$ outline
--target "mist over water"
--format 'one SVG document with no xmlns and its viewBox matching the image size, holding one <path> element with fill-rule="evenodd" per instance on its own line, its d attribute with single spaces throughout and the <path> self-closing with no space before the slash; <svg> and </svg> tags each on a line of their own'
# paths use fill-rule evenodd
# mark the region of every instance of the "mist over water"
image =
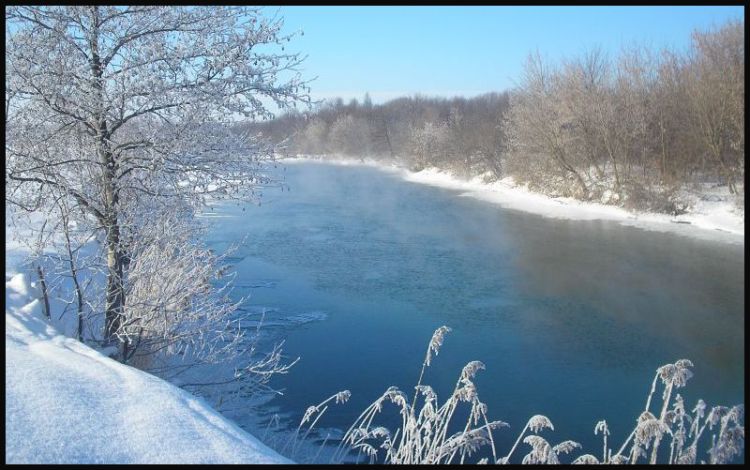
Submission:
<svg viewBox="0 0 750 470">
<path fill-rule="evenodd" d="M 457 196 L 457 191 L 408 183 L 393 174 L 365 167 L 300 163 L 283 170 L 291 191 L 266 190 L 261 206 L 222 205 L 214 210 L 223 217 L 211 218 L 210 245 L 217 250 L 242 242 L 231 261 L 237 274 L 234 296 L 249 296 L 245 310 L 256 319 L 266 310 L 265 322 L 286 341 L 284 350 L 289 357 L 302 357 L 288 375 L 276 378 L 272 385 L 285 391 L 270 404 L 291 416 L 295 427 L 306 408 L 341 390 L 352 390 L 350 402 L 330 407 L 319 425 L 346 429 L 361 411 L 393 384 L 412 396 L 428 342 L 435 328 L 446 324 L 453 329 L 423 380 L 434 387 L 441 403 L 452 390 L 465 363 L 480 359 L 488 367 L 477 376 L 478 395 L 489 407 L 489 419 L 502 419 L 512 426 L 493 432 L 499 449 L 507 451 L 530 416 L 544 413 L 555 424 L 555 432 L 544 434 L 553 444 L 568 438 L 583 443 L 585 452 L 600 454 L 601 441 L 592 433 L 597 420 L 607 419 L 615 446 L 623 442 L 643 409 L 656 367 L 683 358 L 693 360 L 695 375 L 680 392 L 691 410 L 700 397 L 710 405 L 733 405 L 744 401 L 744 246 L 703 240 L 623 226 L 613 222 L 557 220 L 503 208 L 490 203 Z"/>
</svg>

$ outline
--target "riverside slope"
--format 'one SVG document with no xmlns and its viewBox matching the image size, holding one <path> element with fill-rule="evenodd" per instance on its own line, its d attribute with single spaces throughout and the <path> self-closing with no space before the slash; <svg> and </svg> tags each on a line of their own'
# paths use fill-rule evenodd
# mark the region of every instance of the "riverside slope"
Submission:
<svg viewBox="0 0 750 470">
<path fill-rule="evenodd" d="M 76 340 L 61 335 L 43 317 L 36 290 L 23 273 L 6 273 L 6 407 L 5 411 L 6 463 L 121 464 L 144 463 L 224 463 L 287 464 L 292 463 L 222 416 L 201 399 L 158 378 L 113 360 Z"/>
<path fill-rule="evenodd" d="M 360 159 L 325 156 L 299 155 L 295 158 L 284 158 L 279 160 L 284 164 L 308 162 L 337 165 L 362 165 L 397 174 L 406 181 L 460 191 L 460 196 L 470 197 L 495 204 L 505 208 L 532 213 L 547 217 L 580 220 L 607 220 L 647 230 L 666 232 L 702 239 L 721 241 L 736 244 L 744 244 L 744 211 L 735 207 L 725 187 L 716 188 L 705 186 L 699 194 L 683 194 L 692 203 L 688 213 L 678 216 L 656 213 L 632 212 L 618 206 L 596 202 L 582 201 L 567 197 L 552 197 L 531 191 L 524 186 L 516 184 L 511 177 L 488 183 L 480 176 L 466 181 L 438 168 L 427 168 L 418 172 L 412 172 L 393 162 L 383 162 L 366 158 Z"/>
</svg>

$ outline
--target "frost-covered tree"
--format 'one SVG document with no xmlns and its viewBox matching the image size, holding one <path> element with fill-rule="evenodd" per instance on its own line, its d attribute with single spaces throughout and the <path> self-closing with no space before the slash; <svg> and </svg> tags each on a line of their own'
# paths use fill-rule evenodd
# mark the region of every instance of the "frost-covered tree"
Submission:
<svg viewBox="0 0 750 470">
<path fill-rule="evenodd" d="M 342 153 L 348 155 L 369 155 L 371 152 L 371 131 L 368 124 L 364 119 L 355 117 L 351 115 L 344 115 L 336 119 L 331 126 L 328 137 L 333 148 Z"/>
<path fill-rule="evenodd" d="M 297 146 L 301 152 L 305 152 L 315 154 L 321 154 L 326 152 L 326 143 L 328 130 L 325 122 L 314 117 L 311 122 L 305 126 L 298 138 Z"/>
<path fill-rule="evenodd" d="M 266 161 L 272 158 L 272 149 L 252 136 L 231 131 L 229 125 L 240 118 L 270 118 L 269 104 L 273 102 L 281 109 L 309 102 L 308 88 L 296 68 L 303 59 L 299 54 L 284 52 L 284 45 L 292 36 L 281 34 L 282 19 L 264 17 L 258 8 L 223 6 L 199 7 L 130 6 L 15 6 L 6 8 L 6 198 L 12 203 L 30 210 L 50 203 L 53 194 L 64 194 L 73 209 L 97 223 L 106 257 L 105 337 L 114 341 L 123 325 L 127 303 L 125 285 L 133 240 L 139 239 L 132 212 L 137 200 L 148 199 L 152 207 L 198 206 L 209 197 L 253 197 L 258 186 L 269 181 L 262 171 Z M 120 340 L 120 348 L 127 349 L 127 342 Z"/>
<path fill-rule="evenodd" d="M 411 133 L 412 153 L 414 156 L 414 161 L 415 168 L 421 169 L 428 166 L 433 165 L 437 162 L 441 162 L 446 161 L 450 146 L 450 131 L 447 123 L 438 123 L 426 122 L 422 127 L 411 127 Z"/>
</svg>

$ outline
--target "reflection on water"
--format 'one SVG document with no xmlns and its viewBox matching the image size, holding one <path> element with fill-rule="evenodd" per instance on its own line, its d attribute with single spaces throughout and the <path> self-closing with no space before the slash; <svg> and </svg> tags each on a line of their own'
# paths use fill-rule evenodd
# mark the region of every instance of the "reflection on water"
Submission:
<svg viewBox="0 0 750 470">
<path fill-rule="evenodd" d="M 307 407 L 344 388 L 353 391 L 350 403 L 329 408 L 322 425 L 344 428 L 391 384 L 411 394 L 431 332 L 443 323 L 454 328 L 426 377 L 441 398 L 449 394 L 464 364 L 479 359 L 488 366 L 476 379 L 480 396 L 488 405 L 491 418 L 508 421 L 512 428 L 498 433 L 499 447 L 508 448 L 531 414 L 544 413 L 554 422 L 556 440 L 575 439 L 587 447 L 600 446 L 592 431 L 598 419 L 607 419 L 615 441 L 626 437 L 644 403 L 656 367 L 685 357 L 693 360 L 695 376 L 681 392 L 690 408 L 701 396 L 710 404 L 732 405 L 744 401 L 744 246 L 699 240 L 660 232 L 649 232 L 604 221 L 569 221 L 545 218 L 462 197 L 454 191 L 406 183 L 392 175 L 368 168 L 297 164 L 285 170 L 291 192 L 267 193 L 261 207 L 222 207 L 217 211 L 233 217 L 212 219 L 211 243 L 219 250 L 248 236 L 236 254 L 237 296 L 249 295 L 248 308 L 272 310 L 271 323 L 283 327 L 287 355 L 303 357 L 291 372 L 274 383 L 286 391 L 272 403 L 298 420 Z"/>
</svg>

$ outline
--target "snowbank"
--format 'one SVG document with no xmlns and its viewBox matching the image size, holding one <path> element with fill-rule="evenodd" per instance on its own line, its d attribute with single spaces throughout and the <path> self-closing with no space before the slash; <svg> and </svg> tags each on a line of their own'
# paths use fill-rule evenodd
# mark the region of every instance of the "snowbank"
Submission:
<svg viewBox="0 0 750 470">
<path fill-rule="evenodd" d="M 38 294 L 24 274 L 16 274 L 6 280 L 6 368 L 5 399 L 6 463 L 238 463 L 275 464 L 292 463 L 223 417 L 200 399 L 155 377 L 117 362 L 75 340 L 61 335 L 43 319 Z"/>
<path fill-rule="evenodd" d="M 526 187 L 517 185 L 509 178 L 487 184 L 480 176 L 467 181 L 459 179 L 447 172 L 434 168 L 425 169 L 419 172 L 411 172 L 392 162 L 383 163 L 370 159 L 355 160 L 338 158 L 301 157 L 283 159 L 283 164 L 306 162 L 313 162 L 346 166 L 366 166 L 397 174 L 407 181 L 461 191 L 460 195 L 494 203 L 506 208 L 533 213 L 548 217 L 582 220 L 608 220 L 647 230 L 670 232 L 699 238 L 744 244 L 744 213 L 736 210 L 724 188 L 707 188 L 703 198 L 694 197 L 694 203 L 689 213 L 678 216 L 655 213 L 635 213 L 616 206 L 578 200 L 566 197 L 554 198 L 530 191 Z"/>
</svg>

